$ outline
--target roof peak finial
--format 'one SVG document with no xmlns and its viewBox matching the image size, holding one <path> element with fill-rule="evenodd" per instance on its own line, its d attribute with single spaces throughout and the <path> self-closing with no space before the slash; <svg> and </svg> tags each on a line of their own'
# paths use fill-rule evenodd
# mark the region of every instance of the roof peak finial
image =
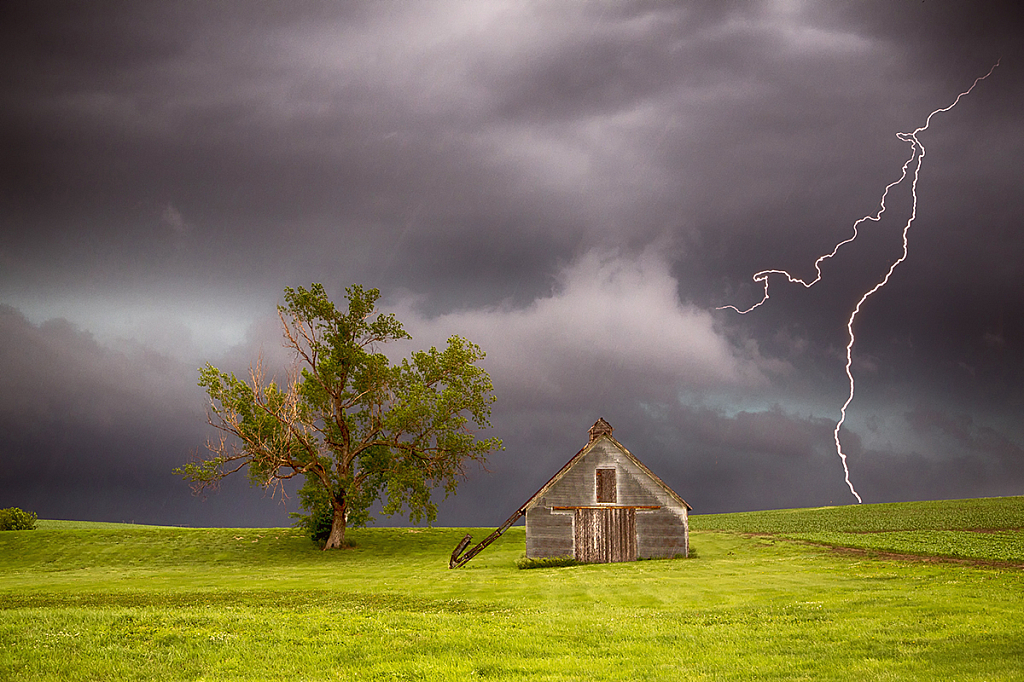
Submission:
<svg viewBox="0 0 1024 682">
<path fill-rule="evenodd" d="M 602 417 L 597 420 L 589 430 L 589 443 L 593 443 L 596 439 L 603 435 L 611 436 L 613 432 L 613 427 Z"/>
</svg>

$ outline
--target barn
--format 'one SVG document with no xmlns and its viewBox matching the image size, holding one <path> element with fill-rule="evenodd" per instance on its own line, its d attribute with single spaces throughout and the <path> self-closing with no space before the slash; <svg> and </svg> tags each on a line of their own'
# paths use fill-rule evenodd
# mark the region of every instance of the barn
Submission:
<svg viewBox="0 0 1024 682">
<path fill-rule="evenodd" d="M 589 442 L 500 527 L 467 552 L 472 536 L 466 535 L 452 553 L 449 568 L 461 567 L 499 537 L 525 514 L 526 520 L 526 554 L 528 558 L 572 557 L 580 561 L 595 563 L 631 561 L 641 558 L 665 558 L 688 555 L 688 504 L 613 437 L 611 425 L 601 417 L 589 430 Z"/>
<path fill-rule="evenodd" d="M 685 501 L 612 436 L 613 428 L 602 417 L 590 428 L 588 443 L 521 507 L 526 517 L 526 553 L 528 558 L 571 556 L 581 561 L 598 563 L 636 560 L 640 558 L 662 558 L 688 554 L 688 513 L 691 508 Z"/>
</svg>

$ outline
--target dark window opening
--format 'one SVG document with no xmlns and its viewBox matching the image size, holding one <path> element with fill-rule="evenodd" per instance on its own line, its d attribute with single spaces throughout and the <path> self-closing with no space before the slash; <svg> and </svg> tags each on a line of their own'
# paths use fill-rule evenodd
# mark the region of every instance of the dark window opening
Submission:
<svg viewBox="0 0 1024 682">
<path fill-rule="evenodd" d="M 596 469 L 596 480 L 597 502 L 602 503 L 617 503 L 616 488 L 616 473 L 615 469 Z"/>
</svg>

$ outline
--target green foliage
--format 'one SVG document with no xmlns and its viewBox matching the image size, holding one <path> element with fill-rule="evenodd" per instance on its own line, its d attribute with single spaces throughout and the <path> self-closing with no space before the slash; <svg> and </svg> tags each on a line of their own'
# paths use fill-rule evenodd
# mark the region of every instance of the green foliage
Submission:
<svg viewBox="0 0 1024 682">
<path fill-rule="evenodd" d="M 13 508 L 0 509 L 0 531 L 13 530 L 31 530 L 36 527 L 37 517 L 35 513 L 21 510 L 20 508 L 12 507 Z"/>
<path fill-rule="evenodd" d="M 560 556 L 558 557 L 534 558 L 522 557 L 516 560 L 516 567 L 522 570 L 539 568 L 562 567 L 582 565 L 582 563 L 571 556 Z"/>
<path fill-rule="evenodd" d="M 314 542 L 322 547 L 327 540 L 331 532 L 333 517 L 333 510 L 328 492 L 316 479 L 307 477 L 305 483 L 298 492 L 301 507 L 306 510 L 305 514 L 293 512 L 288 515 L 295 520 L 293 526 L 303 531 Z M 350 512 L 348 520 L 349 526 L 360 527 L 366 525 L 368 514 L 365 509 L 354 512 Z M 349 548 L 355 546 L 351 540 L 346 539 L 344 546 Z"/>
<path fill-rule="evenodd" d="M 305 483 L 298 492 L 301 507 L 306 510 L 305 514 L 293 512 L 288 515 L 295 520 L 293 525 L 306 533 L 317 544 L 322 546 L 330 535 L 333 517 L 333 508 L 330 501 L 328 491 L 315 479 L 307 477 Z"/>
<path fill-rule="evenodd" d="M 202 489 L 245 467 L 252 482 L 270 487 L 299 474 L 306 479 L 300 497 L 308 516 L 299 524 L 315 538 L 322 537 L 328 513 L 332 520 L 325 547 L 341 546 L 345 525 L 359 527 L 371 520 L 368 510 L 379 499 L 384 515 L 403 513 L 413 522 L 435 521 L 437 509 L 432 496 L 439 487 L 445 496 L 455 492 L 468 461 L 484 462 L 488 453 L 503 448 L 500 439 L 478 437 L 478 431 L 488 428 L 493 387 L 488 373 L 476 364 L 485 357 L 480 347 L 458 336 L 450 337 L 444 350 L 417 351 L 394 365 L 378 346 L 410 337 L 395 316 L 375 313 L 380 291 L 355 285 L 346 289 L 347 311 L 336 308 L 320 283 L 309 288 L 285 289 L 285 305 L 278 308 L 287 344 L 295 353 L 300 369 L 285 386 L 266 380 L 258 364 L 247 381 L 208 365 L 200 369 L 199 383 L 210 397 L 210 423 L 235 439 L 210 443 L 210 458 L 189 464 L 175 471 Z"/>
</svg>

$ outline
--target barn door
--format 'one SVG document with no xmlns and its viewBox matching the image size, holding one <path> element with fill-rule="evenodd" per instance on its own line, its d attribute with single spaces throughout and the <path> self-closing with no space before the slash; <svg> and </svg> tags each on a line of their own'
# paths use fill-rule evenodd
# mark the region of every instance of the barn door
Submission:
<svg viewBox="0 0 1024 682">
<path fill-rule="evenodd" d="M 635 509 L 610 507 L 612 508 L 579 508 L 575 509 L 574 528 L 574 555 L 577 560 L 585 562 L 598 563 L 633 561 L 637 556 Z"/>
</svg>

